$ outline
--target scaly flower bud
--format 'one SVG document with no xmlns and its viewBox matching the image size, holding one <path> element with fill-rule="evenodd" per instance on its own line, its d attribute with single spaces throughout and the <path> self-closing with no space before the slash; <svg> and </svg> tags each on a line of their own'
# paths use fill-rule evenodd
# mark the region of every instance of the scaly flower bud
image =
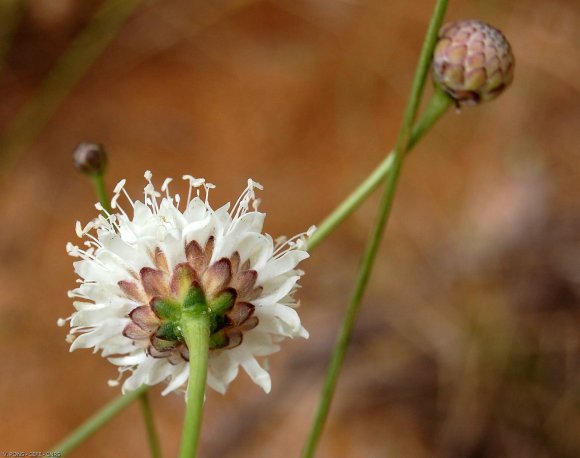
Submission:
<svg viewBox="0 0 580 458">
<path fill-rule="evenodd" d="M 99 175 L 104 173 L 107 163 L 107 155 L 102 145 L 90 143 L 82 143 L 77 146 L 73 152 L 73 160 L 75 168 L 81 172 L 88 175 Z"/>
<path fill-rule="evenodd" d="M 446 24 L 440 31 L 438 43 L 435 50 L 432 69 L 435 82 L 456 101 L 457 105 L 474 105 L 494 99 L 508 87 L 512 81 L 515 61 L 509 42 L 500 31 L 489 25 L 477 20 L 465 20 Z"/>
</svg>

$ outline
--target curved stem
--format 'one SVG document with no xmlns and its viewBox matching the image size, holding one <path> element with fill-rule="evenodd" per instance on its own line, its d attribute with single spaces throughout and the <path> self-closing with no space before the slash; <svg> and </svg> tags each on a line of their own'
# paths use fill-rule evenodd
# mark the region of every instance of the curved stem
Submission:
<svg viewBox="0 0 580 458">
<path fill-rule="evenodd" d="M 341 368 L 348 348 L 360 303 L 370 276 L 374 262 L 392 204 L 402 164 L 403 155 L 396 153 L 393 157 L 393 165 L 387 178 L 387 184 L 383 195 L 374 229 L 364 254 L 358 275 L 355 288 L 348 306 L 338 337 L 327 374 L 316 416 L 314 421 L 302 456 L 308 458 L 313 457 L 322 433 L 334 394 Z"/>
<path fill-rule="evenodd" d="M 149 398 L 147 391 L 144 391 L 139 397 L 142 412 L 145 423 L 148 440 L 152 458 L 160 458 L 162 457 L 160 445 L 153 418 L 152 411 Z"/>
<path fill-rule="evenodd" d="M 136 399 L 144 393 L 151 387 L 144 385 L 139 388 L 131 392 L 117 397 L 102 408 L 95 414 L 86 421 L 65 439 L 56 445 L 53 449 L 54 452 L 60 452 L 59 456 L 64 457 L 74 449 L 85 441 L 93 434 L 105 424 L 117 415 L 127 407 Z"/>
<path fill-rule="evenodd" d="M 307 248 L 309 252 L 316 247 L 334 231 L 349 215 L 353 213 L 364 200 L 383 182 L 385 178 L 392 170 L 394 157 L 394 149 L 386 157 L 357 188 L 332 211 L 332 213 L 321 222 L 312 236 L 307 240 Z M 446 111 L 451 102 L 448 96 L 440 90 L 436 89 L 436 94 L 431 100 L 423 115 L 414 126 L 409 141 L 407 151 L 411 151 L 414 147 Z"/>
<path fill-rule="evenodd" d="M 197 311 L 187 312 L 183 311 L 181 323 L 181 329 L 189 350 L 189 378 L 187 392 L 187 400 L 186 411 L 179 458 L 192 458 L 196 456 L 201 429 L 207 372 L 209 347 L 210 325 L 208 311 Z"/>
<path fill-rule="evenodd" d="M 441 25 L 446 10 L 447 0 L 437 0 L 420 56 L 409 99 L 393 156 L 390 172 L 387 177 L 383 194 L 374 227 L 365 251 L 353 293 L 347 309 L 327 374 L 316 416 L 312 425 L 303 453 L 303 458 L 309 458 L 313 457 L 320 439 L 329 410 L 354 326 L 358 310 L 371 273 L 385 228 L 389 218 L 402 166 L 411 141 L 411 130 L 420 102 L 426 79 L 430 61 L 437 38 L 437 33 Z M 428 105 L 427 111 L 433 111 L 432 115 L 436 120 L 448 107 L 451 101 L 440 91 L 436 91 L 434 95 L 434 102 Z"/>
</svg>

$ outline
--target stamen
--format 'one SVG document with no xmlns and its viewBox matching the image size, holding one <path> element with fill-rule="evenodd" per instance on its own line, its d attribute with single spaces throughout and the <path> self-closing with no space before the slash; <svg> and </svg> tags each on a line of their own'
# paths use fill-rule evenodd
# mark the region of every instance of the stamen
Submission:
<svg viewBox="0 0 580 458">
<path fill-rule="evenodd" d="M 169 193 L 169 185 L 173 179 L 171 178 L 166 178 L 163 183 L 161 187 L 161 191 L 166 193 L 166 197 L 171 200 L 172 199 Z"/>
<path fill-rule="evenodd" d="M 242 193 L 232 208 L 230 214 L 233 220 L 237 220 L 238 219 L 245 214 L 246 214 L 249 207 L 249 203 L 255 200 L 255 194 L 253 190 L 254 188 L 259 189 L 263 189 L 262 185 L 248 178 L 248 184 L 246 188 Z"/>
<path fill-rule="evenodd" d="M 125 179 L 122 179 L 115 187 L 113 191 L 113 197 L 111 200 L 111 208 L 116 209 L 118 208 L 124 215 L 125 213 L 123 210 L 118 204 L 118 200 L 122 192 L 130 204 L 134 209 L 134 203 L 127 192 L 124 188 L 126 181 Z"/>
<path fill-rule="evenodd" d="M 302 233 L 296 235 L 285 241 L 276 247 L 272 257 L 276 259 L 287 251 L 296 248 L 301 248 L 305 245 L 306 241 L 305 239 L 309 238 L 314 232 L 316 230 L 316 226 L 311 226 L 308 230 Z M 279 238 L 275 240 L 277 242 L 282 239 Z"/>
<path fill-rule="evenodd" d="M 189 181 L 189 188 L 187 201 L 186 208 L 190 206 L 189 205 L 191 201 L 191 196 L 193 188 L 198 188 L 204 184 L 205 183 L 205 179 L 200 178 L 196 178 L 190 175 L 183 175 L 182 178 L 184 180 Z M 199 191 L 198 189 L 197 195 L 199 196 Z"/>
<path fill-rule="evenodd" d="M 115 216 L 104 208 L 100 202 L 95 203 L 95 208 L 102 213 L 106 214 L 106 218 L 104 218 L 102 214 L 100 215 L 99 216 L 99 220 L 102 221 L 104 226 L 106 227 L 107 225 L 112 226 L 112 222 L 114 221 L 115 217 Z"/>
<path fill-rule="evenodd" d="M 80 238 L 81 238 L 91 230 L 94 228 L 94 223 L 92 222 L 87 223 L 84 228 L 81 225 L 80 221 L 77 221 L 75 225 L 75 229 L 76 235 Z"/>
<path fill-rule="evenodd" d="M 215 188 L 215 185 L 214 185 L 210 183 L 206 183 L 205 185 L 204 183 L 205 193 L 205 203 L 206 207 L 210 208 L 209 203 L 209 190 Z"/>
<path fill-rule="evenodd" d="M 118 206 L 117 201 L 120 195 L 121 194 L 115 194 L 111 200 L 111 208 L 119 210 L 123 215 L 129 219 L 128 215 L 127 214 L 121 206 Z"/>
<path fill-rule="evenodd" d="M 66 322 L 70 320 L 71 320 L 72 316 L 69 317 L 65 319 L 61 318 L 60 317 L 57 321 L 57 326 L 61 327 L 65 326 Z"/>
<path fill-rule="evenodd" d="M 123 373 L 130 369 L 127 367 L 121 367 L 119 368 L 118 369 L 119 374 L 116 379 L 112 379 L 107 381 L 108 386 L 113 387 L 118 386 L 123 376 Z"/>
<path fill-rule="evenodd" d="M 76 290 L 74 291 L 70 290 L 68 291 L 67 292 L 67 297 L 72 298 L 90 299 L 90 298 L 80 291 Z M 80 283 L 84 283 L 82 281 L 82 279 Z M 78 280 L 77 283 L 79 283 Z"/>
<path fill-rule="evenodd" d="M 130 197 L 127 191 L 123 188 L 122 191 L 129 202 L 133 208 L 135 207 L 134 202 Z"/>
<path fill-rule="evenodd" d="M 118 182 L 113 191 L 114 194 L 117 194 L 121 192 L 122 189 L 123 191 L 124 186 L 126 183 L 126 179 L 123 179 Z"/>
<path fill-rule="evenodd" d="M 92 244 L 98 248 L 102 247 L 101 243 L 100 242 L 95 236 L 90 233 L 85 233 L 84 236 L 92 240 L 85 242 L 85 245 L 90 247 L 91 245 Z M 87 252 L 89 252 L 88 249 Z"/>
<path fill-rule="evenodd" d="M 148 183 L 144 188 L 144 192 L 146 204 L 150 204 L 155 214 L 157 214 L 159 210 L 157 199 L 161 194 L 157 191 L 152 183 L 152 172 L 148 170 L 144 173 L 144 177 Z M 150 200 L 148 199 L 148 195 L 152 199 Z"/>
</svg>

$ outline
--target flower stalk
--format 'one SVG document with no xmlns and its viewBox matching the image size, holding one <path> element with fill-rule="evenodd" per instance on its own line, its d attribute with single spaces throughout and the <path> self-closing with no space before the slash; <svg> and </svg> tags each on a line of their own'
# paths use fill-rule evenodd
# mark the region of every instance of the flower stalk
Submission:
<svg viewBox="0 0 580 458">
<path fill-rule="evenodd" d="M 371 274 L 374 263 L 392 207 L 397 185 L 405 158 L 411 142 L 413 124 L 419 107 L 438 33 L 444 17 L 448 0 L 437 0 L 433 14 L 427 31 L 402 124 L 392 158 L 392 165 L 386 178 L 384 190 L 374 227 L 365 250 L 353 293 L 347 309 L 327 374 L 317 412 L 303 451 L 303 458 L 310 458 L 314 455 L 322 433 L 351 337 L 359 307 Z M 427 109 L 428 118 L 438 119 L 451 104 L 451 99 L 437 89 Z"/>
<path fill-rule="evenodd" d="M 145 389 L 139 397 L 139 400 L 145 424 L 151 456 L 153 458 L 161 458 L 162 456 L 159 440 L 155 427 L 154 421 L 148 393 Z"/>
<path fill-rule="evenodd" d="M 109 201 L 107 192 L 104 178 L 104 174 L 101 173 L 90 176 L 92 182 L 100 204 L 102 205 L 103 210 L 103 214 L 106 218 L 106 215 L 111 213 L 110 201 Z"/>
<path fill-rule="evenodd" d="M 53 448 L 53 452 L 58 452 L 61 458 L 67 455 L 78 446 L 84 442 L 105 424 L 115 417 L 151 387 L 144 385 L 135 390 L 119 396 L 102 408 L 68 436 Z"/>
<path fill-rule="evenodd" d="M 181 329 L 189 350 L 189 380 L 187 390 L 187 403 L 179 458 L 192 458 L 196 456 L 198 447 L 202 422 L 204 398 L 207 374 L 210 330 L 210 315 L 206 308 L 199 307 L 192 310 L 183 310 L 181 322 Z"/>
<path fill-rule="evenodd" d="M 318 225 L 317 229 L 307 242 L 308 251 L 313 250 L 333 232 L 343 221 L 355 211 L 360 205 L 385 179 L 392 171 L 394 163 L 394 149 L 385 158 L 357 188 L 346 198 Z M 407 152 L 411 151 L 414 147 L 442 116 L 448 110 L 452 99 L 436 87 L 435 92 L 423 114 L 412 129 L 407 148 Z"/>
</svg>

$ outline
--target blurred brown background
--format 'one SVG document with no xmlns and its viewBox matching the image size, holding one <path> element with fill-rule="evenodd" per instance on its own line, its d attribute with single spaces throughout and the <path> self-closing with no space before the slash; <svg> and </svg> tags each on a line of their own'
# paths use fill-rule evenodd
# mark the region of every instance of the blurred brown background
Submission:
<svg viewBox="0 0 580 458">
<path fill-rule="evenodd" d="M 81 140 L 102 142 L 110 153 L 109 186 L 125 176 L 133 196 L 142 191 L 144 170 L 151 169 L 158 184 L 167 176 L 200 175 L 217 184 L 212 200 L 215 206 L 237 197 L 249 176 L 264 184 L 262 209 L 268 212 L 267 231 L 275 236 L 296 233 L 322 220 L 384 156 L 394 141 L 433 1 L 335 0 L 140 1 L 102 54 L 74 87 L 65 75 L 46 76 L 90 21 L 102 2 L 65 0 L 3 0 L 0 17 L 0 129 L 5 132 L 0 142 L 0 368 L 0 451 L 45 451 L 120 391 L 105 384 L 117 374 L 111 363 L 85 349 L 69 354 L 64 330 L 55 321 L 73 312 L 66 292 L 76 281 L 64 244 L 75 239 L 74 222 L 93 218 L 95 197 L 89 183 L 72 169 L 70 152 Z M 580 457 L 580 199 L 580 4 L 574 0 L 450 1 L 447 19 L 480 18 L 502 29 L 511 41 L 517 58 L 515 85 L 492 104 L 448 114 L 413 153 L 405 168 L 392 219 L 362 310 L 318 456 L 323 457 Z M 312 254 L 300 294 L 302 320 L 312 337 L 307 341 L 290 341 L 271 361 L 274 391 L 266 396 L 242 374 L 224 397 L 212 392 L 207 397 L 202 457 L 297 457 L 313 416 L 328 359 L 378 201 L 376 194 Z M 140 410 L 135 404 L 71 455 L 79 457 L 148 456 Z M 176 456 L 185 406 L 181 395 L 160 396 L 156 387 L 152 397 L 165 455 Z M 50 94 L 36 98 L 44 86 Z"/>
</svg>

